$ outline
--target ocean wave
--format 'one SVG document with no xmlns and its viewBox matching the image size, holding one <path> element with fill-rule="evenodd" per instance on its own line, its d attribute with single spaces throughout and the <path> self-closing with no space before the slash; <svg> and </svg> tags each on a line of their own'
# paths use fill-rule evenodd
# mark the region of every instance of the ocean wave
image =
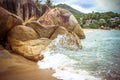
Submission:
<svg viewBox="0 0 120 80">
<path fill-rule="evenodd" d="M 79 62 L 74 60 L 68 56 L 62 53 L 68 52 L 66 51 L 60 51 L 65 48 L 63 47 L 65 46 L 66 47 L 71 47 L 67 44 L 63 44 L 65 45 L 63 46 L 64 45 L 60 44 L 60 41 L 61 39 L 64 40 L 64 38 L 68 37 L 64 35 L 63 36 L 61 35 L 59 36 L 54 40 L 53 41 L 46 49 L 44 52 L 41 53 L 44 55 L 44 59 L 40 61 L 38 61 L 38 64 L 39 68 L 44 69 L 51 69 L 55 71 L 56 72 L 52 75 L 55 77 L 59 79 L 66 80 L 102 80 L 99 78 L 97 78 L 89 74 L 90 73 L 84 70 L 80 69 L 78 69 L 76 68 L 78 63 Z M 73 47 L 70 48 L 74 48 L 77 46 L 75 45 L 73 45 Z"/>
<path fill-rule="evenodd" d="M 101 80 L 98 78 L 96 78 L 90 75 L 87 71 L 78 69 L 75 68 L 75 66 L 77 63 L 78 62 L 71 59 L 67 56 L 59 53 L 53 53 L 53 51 L 48 51 L 50 50 L 46 51 L 43 53 L 45 58 L 41 61 L 38 61 L 38 64 L 41 69 L 50 69 L 55 70 L 55 74 L 54 72 L 53 76 L 59 79 L 66 80 Z"/>
</svg>

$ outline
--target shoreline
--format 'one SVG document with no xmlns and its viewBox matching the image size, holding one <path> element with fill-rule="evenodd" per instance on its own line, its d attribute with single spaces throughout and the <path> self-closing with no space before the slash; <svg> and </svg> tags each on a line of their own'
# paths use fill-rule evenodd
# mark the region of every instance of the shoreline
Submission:
<svg viewBox="0 0 120 80">
<path fill-rule="evenodd" d="M 39 69 L 38 64 L 37 66 L 37 62 L 35 62 L 28 60 L 21 56 L 14 53 L 12 53 L 5 49 L 0 46 L 0 80 L 59 80 L 55 78 L 51 75 L 55 72 L 53 70 L 43 69 Z"/>
<path fill-rule="evenodd" d="M 31 61 L 25 58 L 20 55 L 14 53 L 5 49 L 0 45 L 0 80 L 60 80 L 52 76 L 53 72 L 54 74 L 54 70 L 44 69 L 40 69 L 36 62 Z M 83 31 L 94 31 L 103 30 L 105 29 L 83 29 Z"/>
<path fill-rule="evenodd" d="M 83 31 L 94 31 L 103 30 L 105 29 L 94 29 L 86 28 L 82 28 Z"/>
<path fill-rule="evenodd" d="M 96 29 L 86 28 L 82 28 L 83 31 L 93 31 L 104 30 L 120 30 L 118 29 Z"/>
</svg>

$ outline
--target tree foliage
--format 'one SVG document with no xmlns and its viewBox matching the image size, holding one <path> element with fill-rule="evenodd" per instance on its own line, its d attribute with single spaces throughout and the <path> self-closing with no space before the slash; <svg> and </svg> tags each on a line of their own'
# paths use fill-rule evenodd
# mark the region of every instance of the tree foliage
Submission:
<svg viewBox="0 0 120 80">
<path fill-rule="evenodd" d="M 47 6 L 51 8 L 52 6 L 52 1 L 51 0 L 47 0 L 46 3 Z"/>
<path fill-rule="evenodd" d="M 120 14 L 112 12 L 106 12 L 102 13 L 96 12 L 97 13 L 92 13 L 84 14 L 81 16 L 79 17 L 84 19 L 82 21 L 83 24 L 81 25 L 85 28 L 101 28 L 101 26 L 105 27 L 114 28 L 118 27 L 120 24 Z M 115 18 L 115 17 L 119 18 L 119 20 L 111 21 L 110 20 L 111 18 Z M 91 24 L 90 22 L 89 25 L 86 25 L 86 21 L 88 20 L 92 20 Z M 100 21 L 100 20 L 104 20 L 105 21 Z"/>
<path fill-rule="evenodd" d="M 35 3 L 40 10 L 41 10 L 42 6 L 41 2 L 43 1 L 41 0 L 35 0 Z"/>
</svg>

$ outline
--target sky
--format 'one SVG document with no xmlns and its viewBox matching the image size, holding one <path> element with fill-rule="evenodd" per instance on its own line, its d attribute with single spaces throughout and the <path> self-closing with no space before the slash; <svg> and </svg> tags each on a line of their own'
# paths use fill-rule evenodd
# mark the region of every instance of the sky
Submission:
<svg viewBox="0 0 120 80">
<path fill-rule="evenodd" d="M 84 13 L 91 13 L 92 11 L 97 12 L 103 12 L 112 11 L 116 13 L 120 13 L 120 0 L 52 0 L 53 5 L 56 5 L 62 3 L 62 4 L 66 4 Z M 47 0 L 42 0 L 44 2 Z"/>
</svg>

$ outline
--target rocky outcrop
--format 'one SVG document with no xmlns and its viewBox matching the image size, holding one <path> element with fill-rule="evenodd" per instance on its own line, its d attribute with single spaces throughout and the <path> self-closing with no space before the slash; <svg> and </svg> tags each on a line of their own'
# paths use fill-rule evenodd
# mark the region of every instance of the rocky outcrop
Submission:
<svg viewBox="0 0 120 80">
<path fill-rule="evenodd" d="M 36 21 L 32 21 L 34 22 L 30 22 L 25 25 L 27 26 L 19 25 L 15 27 L 9 32 L 8 37 L 8 41 L 13 51 L 31 60 L 34 60 L 35 61 L 43 59 L 43 56 L 41 54 L 42 51 L 46 49 L 46 48 L 51 42 L 53 40 L 60 34 L 61 35 L 66 35 L 62 37 L 59 41 L 60 44 L 59 44 L 55 46 L 62 45 L 63 48 L 71 49 L 72 50 L 76 50 L 81 48 L 82 47 L 80 41 L 78 37 L 74 32 L 70 33 L 67 29 L 61 26 L 42 25 L 38 22 Z"/>
<path fill-rule="evenodd" d="M 26 23 L 26 26 L 33 28 L 39 35 L 41 38 L 50 38 L 55 31 L 58 27 L 59 26 L 51 25 L 43 25 L 37 21 L 34 21 Z"/>
<path fill-rule="evenodd" d="M 57 28 L 50 38 L 50 39 L 54 40 L 53 39 L 57 38 L 58 35 L 62 35 L 67 34 L 69 33 L 66 28 L 65 28 L 61 26 Z"/>
<path fill-rule="evenodd" d="M 19 26 L 15 26 L 8 34 L 8 37 L 13 38 L 17 39 L 15 40 L 25 41 L 32 40 L 40 38 L 39 36 L 32 28 L 21 25 L 17 25 Z"/>
<path fill-rule="evenodd" d="M 8 45 L 9 45 L 12 50 L 16 53 L 21 55 L 28 59 L 36 61 L 39 60 L 43 59 L 43 57 L 41 54 L 41 52 L 47 48 L 50 43 L 51 45 L 51 40 L 53 43 L 56 39 L 57 40 L 59 41 L 57 46 L 61 45 L 61 47 L 73 50 L 76 50 L 82 47 L 80 42 L 79 38 L 85 38 L 85 36 L 80 26 L 74 16 L 68 11 L 64 9 L 59 8 L 51 9 L 46 8 L 45 12 L 42 17 L 41 17 L 37 20 L 33 17 L 29 20 L 26 22 L 22 24 L 22 20 L 18 17 L 11 13 L 1 7 L 0 8 L 0 13 L 1 11 L 0 18 L 0 41 L 7 41 L 3 38 L 7 38 Z M 18 12 L 21 14 L 23 14 L 22 17 L 24 20 L 28 19 L 31 14 L 29 11 L 30 8 L 32 11 L 31 7 L 29 8 L 28 8 L 29 6 L 26 7 L 29 3 L 29 1 L 31 2 L 33 0 L 12 0 L 1 0 L 0 2 L 1 4 L 0 5 L 4 5 L 8 6 L 6 8 L 9 6 L 9 10 L 18 11 L 14 14 L 18 14 Z M 12 7 L 15 1 L 16 3 L 15 8 Z M 62 35 L 63 36 L 59 38 L 58 34 Z M 12 5 L 10 5 L 5 5 L 9 3 Z M 33 15 L 34 13 L 34 8 L 33 10 Z M 21 8 L 18 7 L 22 6 Z M 12 3 L 9 2 L 13 2 L 13 3 L 13 4 Z M 20 10 L 20 11 L 18 10 L 19 8 Z M 22 13 L 21 11 L 22 8 Z M 54 47 L 56 46 L 51 46 Z M 24 8 L 24 4 L 25 6 Z M 22 15 L 18 15 L 20 16 Z M 25 10 L 27 11 L 24 11 Z"/>
<path fill-rule="evenodd" d="M 1 7 L 0 8 L 0 43 L 1 43 L 6 40 L 3 39 L 6 38 L 7 32 L 13 28 L 13 27 L 17 25 L 21 25 L 22 24 L 22 20 L 20 18 L 13 14 L 9 12 Z"/>
<path fill-rule="evenodd" d="M 17 40 L 14 38 L 9 38 L 9 42 L 13 51 L 16 53 L 21 55 L 28 59 L 35 61 L 36 61 L 40 60 L 44 58 L 41 54 L 42 51 L 48 46 L 51 41 L 52 40 L 46 39 L 48 38 L 43 38 L 34 40 L 30 40 L 26 41 Z"/>
<path fill-rule="evenodd" d="M 77 35 L 73 32 L 69 32 L 66 28 L 62 26 L 48 25 L 43 25 L 37 21 L 31 21 L 33 22 L 29 22 L 25 25 L 32 28 L 39 34 L 40 38 L 48 38 L 52 40 L 55 40 L 53 39 L 57 38 L 58 35 L 64 35 L 64 34 L 68 35 L 68 36 L 71 40 L 71 41 L 67 43 L 72 44 L 70 42 L 74 41 L 72 42 L 76 44 L 77 47 L 78 45 L 77 49 L 81 48 L 82 47 L 79 39 Z M 66 40 L 67 41 L 70 39 Z"/>
<path fill-rule="evenodd" d="M 58 45 L 62 45 L 65 46 L 69 49 L 76 50 L 82 48 L 80 41 L 77 35 L 73 32 L 68 32 L 68 30 L 64 27 L 60 26 L 48 25 L 43 25 L 37 21 L 33 21 L 28 23 L 25 25 L 32 28 L 39 34 L 40 38 L 49 38 L 51 40 L 55 40 L 53 39 L 57 38 L 58 35 L 67 35 L 63 37 L 63 38 L 59 41 L 64 43 Z M 73 45 L 77 47 L 69 47 Z"/>
<path fill-rule="evenodd" d="M 38 17 L 42 14 L 41 13 L 35 4 L 33 0 L 0 0 L 0 6 L 1 6 L 6 9 L 12 13 L 13 13 L 17 15 L 23 19 L 23 20 L 27 20 L 32 17 Z"/>
<path fill-rule="evenodd" d="M 40 17 L 38 21 L 43 25 L 53 25 L 62 26 L 66 28 L 69 32 L 73 32 L 77 34 L 79 38 L 85 38 L 85 37 L 84 33 L 79 24 L 75 17 L 71 14 L 73 13 L 71 13 L 67 10 L 60 8 L 56 8 L 52 9 L 43 14 L 44 15 Z"/>
<path fill-rule="evenodd" d="M 32 28 L 20 25 L 15 27 L 9 32 L 8 39 L 8 41 L 13 51 L 27 58 L 35 61 L 43 59 L 43 56 L 40 54 L 42 50 L 43 51 L 46 47 L 47 46 L 48 46 L 51 41 L 50 39 L 44 38 L 40 38 L 39 36 Z"/>
</svg>

